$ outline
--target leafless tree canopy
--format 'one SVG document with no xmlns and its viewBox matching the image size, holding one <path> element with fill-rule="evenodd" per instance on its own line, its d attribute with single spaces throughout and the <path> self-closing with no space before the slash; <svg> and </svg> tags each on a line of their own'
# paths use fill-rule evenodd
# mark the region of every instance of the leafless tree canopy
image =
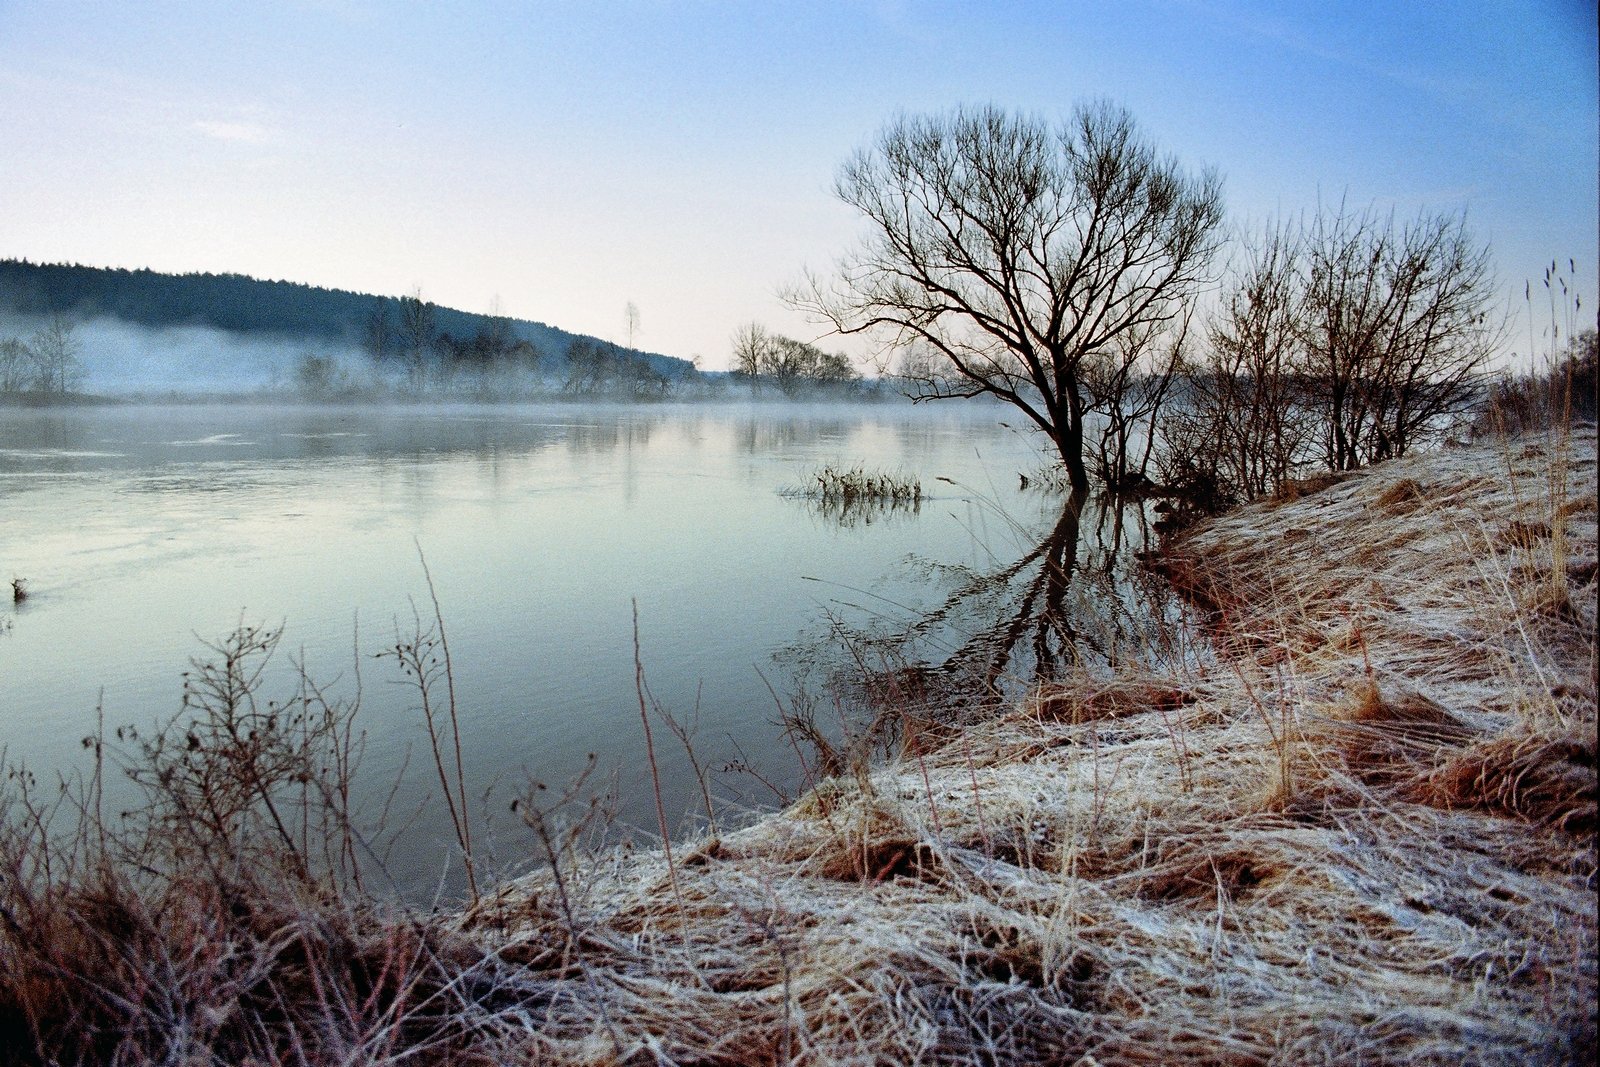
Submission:
<svg viewBox="0 0 1600 1067">
<path fill-rule="evenodd" d="M 399 340 L 411 387 L 415 391 L 422 389 L 428 360 L 437 339 L 436 308 L 432 302 L 424 300 L 420 290 L 400 299 L 400 321 Z"/>
<path fill-rule="evenodd" d="M 389 315 L 389 301 L 382 297 L 377 297 L 374 302 L 363 324 L 362 345 L 367 354 L 375 363 L 382 364 L 388 361 L 393 352 L 397 339 L 397 333 Z"/>
<path fill-rule="evenodd" d="M 1300 274 L 1300 339 L 1306 379 L 1318 389 L 1317 401 L 1325 416 L 1324 456 L 1330 469 L 1346 470 L 1397 456 L 1441 430 L 1441 418 L 1461 409 L 1473 394 L 1476 374 L 1503 336 L 1503 320 L 1489 312 L 1494 282 L 1487 248 L 1473 244 L 1460 214 L 1426 214 L 1399 228 L 1393 219 L 1343 212 L 1319 215 L 1306 232 Z"/>
<path fill-rule="evenodd" d="M 1209 506 L 1270 494 L 1302 473 L 1310 463 L 1315 424 L 1299 383 L 1301 291 L 1298 276 L 1302 240 L 1294 225 L 1272 225 L 1246 244 L 1207 331 L 1207 349 L 1185 374 L 1186 403 L 1161 429 L 1163 474 L 1169 482 L 1201 494 Z"/>
<path fill-rule="evenodd" d="M 786 397 L 809 391 L 835 389 L 848 386 L 859 379 L 859 375 L 844 354 L 825 352 L 814 345 L 771 332 L 760 322 L 750 322 L 736 329 L 732 344 L 732 371 L 758 391 L 764 383 L 773 383 Z"/>
<path fill-rule="evenodd" d="M 1065 121 L 1055 125 L 988 106 L 898 119 L 841 168 L 835 194 L 865 215 L 868 233 L 861 247 L 841 260 L 835 279 L 812 278 L 793 301 L 847 333 L 878 333 L 893 347 L 919 346 L 938 354 L 943 365 L 922 381 L 924 398 L 991 394 L 1014 405 L 1051 438 L 1076 487 L 1087 488 L 1083 422 L 1090 405 L 1080 373 L 1085 360 L 1129 335 L 1171 323 L 1207 277 L 1223 213 L 1219 178 L 1210 170 L 1193 177 L 1142 139 L 1128 113 L 1109 104 L 1081 106 Z"/>
<path fill-rule="evenodd" d="M 625 303 L 624 314 L 624 322 L 627 347 L 631 349 L 635 347 L 636 338 L 641 329 L 641 319 L 639 309 L 634 301 L 630 300 Z"/>
<path fill-rule="evenodd" d="M 732 369 L 736 375 L 752 380 L 761 373 L 770 353 L 774 337 L 762 323 L 752 322 L 739 327 L 733 338 L 733 354 Z"/>
<path fill-rule="evenodd" d="M 1102 417 L 1094 449 L 1097 474 L 1105 487 L 1113 492 L 1139 491 L 1151 485 L 1148 474 L 1158 427 L 1180 378 L 1189 334 L 1189 308 L 1176 321 L 1159 323 L 1126 331 L 1110 345 L 1085 359 L 1082 374 L 1091 409 Z"/>
<path fill-rule="evenodd" d="M 1459 214 L 1425 212 L 1406 225 L 1368 211 L 1352 212 L 1342 209 L 1268 227 L 1244 250 L 1210 325 L 1207 351 L 1186 377 L 1186 405 L 1162 430 L 1165 445 L 1160 462 L 1167 480 L 1208 496 L 1215 505 L 1267 495 L 1318 467 L 1336 473 L 1396 457 L 1445 434 L 1478 393 L 1480 368 L 1503 338 L 1504 317 L 1493 309 L 1494 285 L 1487 248 L 1473 243 Z"/>
<path fill-rule="evenodd" d="M 61 315 L 55 315 L 23 345 L 9 352 L 4 362 L 11 363 L 14 354 L 19 365 L 31 362 L 32 382 L 26 384 L 42 394 L 64 395 L 81 388 L 86 372 L 80 356 L 82 347 L 77 337 L 74 325 Z"/>
<path fill-rule="evenodd" d="M 18 392 L 32 387 L 38 374 L 35 353 L 19 337 L 0 338 L 0 393 Z"/>
</svg>

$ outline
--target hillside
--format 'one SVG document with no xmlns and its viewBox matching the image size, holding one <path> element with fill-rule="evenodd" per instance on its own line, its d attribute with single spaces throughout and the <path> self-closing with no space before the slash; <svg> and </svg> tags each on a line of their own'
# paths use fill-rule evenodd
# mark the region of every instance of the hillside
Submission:
<svg viewBox="0 0 1600 1067">
<path fill-rule="evenodd" d="M 374 308 L 386 303 L 390 319 L 398 318 L 397 298 L 231 274 L 166 274 L 144 269 L 130 270 L 0 259 L 0 312 L 35 317 L 60 313 L 71 319 L 111 318 L 147 328 L 205 327 L 242 335 L 262 335 L 300 341 L 345 343 L 358 348 Z M 547 356 L 560 356 L 574 340 L 595 340 L 540 322 L 512 319 L 507 322 L 514 339 L 528 342 Z M 490 316 L 442 307 L 434 309 L 438 332 L 466 339 L 490 326 Z M 656 371 L 671 379 L 692 372 L 690 361 L 655 353 L 642 353 Z"/>
</svg>

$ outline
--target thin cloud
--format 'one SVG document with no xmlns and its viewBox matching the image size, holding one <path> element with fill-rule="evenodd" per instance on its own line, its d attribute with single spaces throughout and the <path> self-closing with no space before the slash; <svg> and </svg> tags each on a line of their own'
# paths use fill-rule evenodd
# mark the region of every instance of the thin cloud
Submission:
<svg viewBox="0 0 1600 1067">
<path fill-rule="evenodd" d="M 243 144 L 261 144 L 271 139 L 272 131 L 265 127 L 254 123 L 205 120 L 194 121 L 192 128 L 206 136 L 219 141 Z"/>
</svg>

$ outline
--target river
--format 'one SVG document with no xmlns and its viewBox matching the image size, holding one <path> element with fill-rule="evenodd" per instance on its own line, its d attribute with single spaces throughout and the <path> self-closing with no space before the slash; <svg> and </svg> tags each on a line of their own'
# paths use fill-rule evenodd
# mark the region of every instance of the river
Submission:
<svg viewBox="0 0 1600 1067">
<path fill-rule="evenodd" d="M 652 696 L 681 719 L 696 721 L 695 748 L 728 817 L 769 805 L 801 783 L 800 765 L 774 723 L 795 679 L 836 625 L 890 630 L 937 606 L 955 576 L 981 574 L 1027 552 L 1060 511 L 1060 497 L 1021 487 L 1018 474 L 1041 466 L 1037 437 L 1007 427 L 1003 410 L 989 406 L 549 406 L 408 408 L 152 406 L 0 410 L 0 576 L 25 578 L 28 600 L 0 612 L 0 730 L 10 759 L 50 773 L 79 766 L 99 708 L 107 727 L 150 724 L 177 713 L 188 662 L 242 624 L 283 630 L 263 694 L 290 692 L 295 662 L 344 700 L 361 699 L 358 724 L 369 738 L 361 774 L 401 831 L 389 866 L 402 887 L 449 883 L 451 829 L 432 776 L 415 692 L 380 652 L 433 622 L 424 558 L 450 642 L 467 793 L 500 862 L 513 866 L 529 845 L 508 805 L 530 779 L 560 786 L 594 753 L 601 776 L 616 775 L 619 823 L 652 834 L 657 826 L 636 689 L 634 623 L 637 608 L 638 658 Z M 918 477 L 928 498 L 912 509 L 829 511 L 793 493 L 829 463 Z M 655 738 L 665 806 L 675 834 L 693 826 L 701 792 L 680 745 L 667 734 Z"/>
</svg>

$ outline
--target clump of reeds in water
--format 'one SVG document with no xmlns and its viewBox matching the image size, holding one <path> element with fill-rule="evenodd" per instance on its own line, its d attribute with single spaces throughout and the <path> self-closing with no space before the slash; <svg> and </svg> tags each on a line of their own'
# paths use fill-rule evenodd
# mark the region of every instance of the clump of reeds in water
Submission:
<svg viewBox="0 0 1600 1067">
<path fill-rule="evenodd" d="M 828 465 L 815 472 L 807 494 L 825 502 L 836 502 L 848 505 L 857 502 L 868 502 L 910 504 L 924 499 L 919 478 L 892 472 L 871 472 L 860 466 L 842 468 Z"/>
<path fill-rule="evenodd" d="M 827 466 L 812 473 L 809 479 L 786 495 L 808 500 L 819 515 L 846 526 L 872 522 L 893 512 L 917 512 L 923 501 L 922 478 L 881 470 L 868 470 L 862 466 L 846 467 Z"/>
<path fill-rule="evenodd" d="M 785 495 L 808 500 L 820 515 L 844 525 L 869 523 L 890 512 L 916 512 L 924 498 L 920 478 L 896 472 L 870 471 L 861 466 L 839 467 L 827 465 L 812 473 L 804 484 L 787 491 Z"/>
</svg>

